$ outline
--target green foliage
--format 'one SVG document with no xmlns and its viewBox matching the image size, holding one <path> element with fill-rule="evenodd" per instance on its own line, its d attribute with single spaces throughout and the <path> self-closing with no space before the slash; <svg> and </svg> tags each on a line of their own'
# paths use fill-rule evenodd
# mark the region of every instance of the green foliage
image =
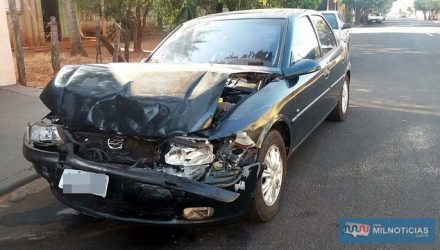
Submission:
<svg viewBox="0 0 440 250">
<path fill-rule="evenodd" d="M 315 9 L 317 8 L 321 1 L 319 0 L 268 0 L 266 1 L 266 5 L 267 7 L 286 8 L 294 8 L 311 9 Z"/>
<path fill-rule="evenodd" d="M 215 13 L 219 4 L 223 5 L 232 11 L 236 10 L 240 10 L 264 8 L 293 8 L 316 9 L 321 0 L 104 0 L 105 9 L 105 13 L 101 13 L 101 0 L 77 0 L 78 6 L 91 14 L 97 14 L 105 16 L 106 18 L 115 20 L 116 22 L 127 23 L 133 22 L 134 15 L 131 15 L 135 7 L 140 5 L 142 9 L 154 10 L 157 24 L 160 28 L 164 26 L 174 26 L 186 21 L 202 15 Z"/>
<path fill-rule="evenodd" d="M 355 12 L 355 16 L 356 22 L 360 22 L 362 18 L 366 18 L 366 15 L 370 12 L 378 12 L 385 13 L 389 12 L 390 9 L 394 0 L 343 0 L 343 2 L 349 10 L 354 10 Z"/>
<path fill-rule="evenodd" d="M 423 12 L 425 20 L 431 20 L 435 18 L 438 14 L 440 10 L 440 1 L 438 0 L 414 0 L 414 8 Z"/>
<path fill-rule="evenodd" d="M 195 18 L 199 15 L 197 15 L 197 10 L 196 1 L 194 0 L 185 0 L 176 17 L 174 21 L 175 24 L 179 24 L 184 22 Z"/>
<path fill-rule="evenodd" d="M 100 2 L 99 0 L 76 0 L 77 5 L 79 9 L 87 13 L 92 14 L 96 14 L 101 15 L 101 11 Z"/>
<path fill-rule="evenodd" d="M 201 15 L 215 13 L 217 5 L 226 6 L 230 11 L 263 8 L 295 8 L 316 9 L 321 0 L 179 0 L 165 0 L 160 2 L 160 8 L 167 11 L 162 12 L 165 21 L 167 20 L 166 24 L 171 24 L 169 20 L 173 20 L 172 24 L 178 24 Z"/>
<path fill-rule="evenodd" d="M 375 11 L 383 13 L 387 13 L 390 9 L 394 0 L 344 0 L 343 2 L 347 5 L 351 6 L 354 10 L 359 9 L 361 9 L 367 11 Z"/>
</svg>

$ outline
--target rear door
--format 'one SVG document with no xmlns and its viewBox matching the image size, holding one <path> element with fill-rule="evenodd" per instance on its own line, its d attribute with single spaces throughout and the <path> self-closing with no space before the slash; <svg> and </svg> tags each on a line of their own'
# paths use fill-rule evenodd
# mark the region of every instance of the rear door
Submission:
<svg viewBox="0 0 440 250">
<path fill-rule="evenodd" d="M 339 41 L 336 40 L 333 33 L 323 17 L 319 15 L 312 15 L 311 18 L 317 32 L 322 52 L 323 52 L 322 64 L 326 69 L 326 81 L 327 93 L 323 97 L 320 102 L 321 107 L 326 113 L 330 112 L 337 103 L 340 93 L 340 88 L 344 80 L 346 66 L 348 62 L 345 49 L 345 46 L 341 45 Z"/>
</svg>

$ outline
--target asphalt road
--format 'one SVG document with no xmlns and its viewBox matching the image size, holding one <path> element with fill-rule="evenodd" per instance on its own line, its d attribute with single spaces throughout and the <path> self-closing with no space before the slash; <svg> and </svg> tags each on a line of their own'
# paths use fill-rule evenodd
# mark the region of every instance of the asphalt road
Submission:
<svg viewBox="0 0 440 250">
<path fill-rule="evenodd" d="M 254 224 L 243 221 L 234 224 L 194 228 L 162 228 L 102 221 L 81 215 L 57 202 L 47 189 L 22 201 L 14 203 L 2 203 L 0 209 L 0 248 L 67 249 L 165 248 L 256 249 L 333 249 L 346 247 L 337 242 L 337 219 L 341 217 L 433 217 L 438 219 L 440 206 L 440 24 L 409 20 L 387 20 L 384 24 L 353 28 L 351 32 L 351 51 L 352 73 L 350 114 L 345 122 L 324 122 L 300 148 L 290 160 L 286 188 L 283 198 L 281 212 L 268 224 Z M 373 248 L 417 248 L 417 245 L 380 245 Z M 439 233 L 437 229 L 436 245 L 428 245 L 419 248 L 439 248 Z"/>
</svg>

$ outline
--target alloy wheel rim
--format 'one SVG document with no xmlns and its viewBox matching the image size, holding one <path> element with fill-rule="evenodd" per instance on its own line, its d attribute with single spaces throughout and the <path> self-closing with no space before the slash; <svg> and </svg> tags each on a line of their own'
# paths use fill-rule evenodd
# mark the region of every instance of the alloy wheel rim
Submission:
<svg viewBox="0 0 440 250">
<path fill-rule="evenodd" d="M 272 145 L 267 152 L 264 161 L 265 165 L 265 169 L 263 171 L 261 185 L 262 192 L 264 201 L 267 206 L 272 206 L 276 201 L 280 192 L 281 188 L 282 181 L 283 175 L 283 164 L 281 156 L 280 150 L 277 145 Z"/>
<path fill-rule="evenodd" d="M 348 97 L 349 95 L 348 90 L 348 86 L 346 81 L 344 81 L 342 93 L 342 112 L 345 113 L 347 109 L 348 105 Z"/>
</svg>

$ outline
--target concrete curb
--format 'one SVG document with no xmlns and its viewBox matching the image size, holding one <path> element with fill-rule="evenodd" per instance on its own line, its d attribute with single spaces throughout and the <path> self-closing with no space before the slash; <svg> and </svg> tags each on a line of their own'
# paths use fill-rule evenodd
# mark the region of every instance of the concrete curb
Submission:
<svg viewBox="0 0 440 250">
<path fill-rule="evenodd" d="M 36 173 L 29 175 L 19 179 L 10 184 L 0 188 L 0 196 L 2 196 L 14 190 L 31 182 L 39 178 L 39 175 Z"/>
</svg>

